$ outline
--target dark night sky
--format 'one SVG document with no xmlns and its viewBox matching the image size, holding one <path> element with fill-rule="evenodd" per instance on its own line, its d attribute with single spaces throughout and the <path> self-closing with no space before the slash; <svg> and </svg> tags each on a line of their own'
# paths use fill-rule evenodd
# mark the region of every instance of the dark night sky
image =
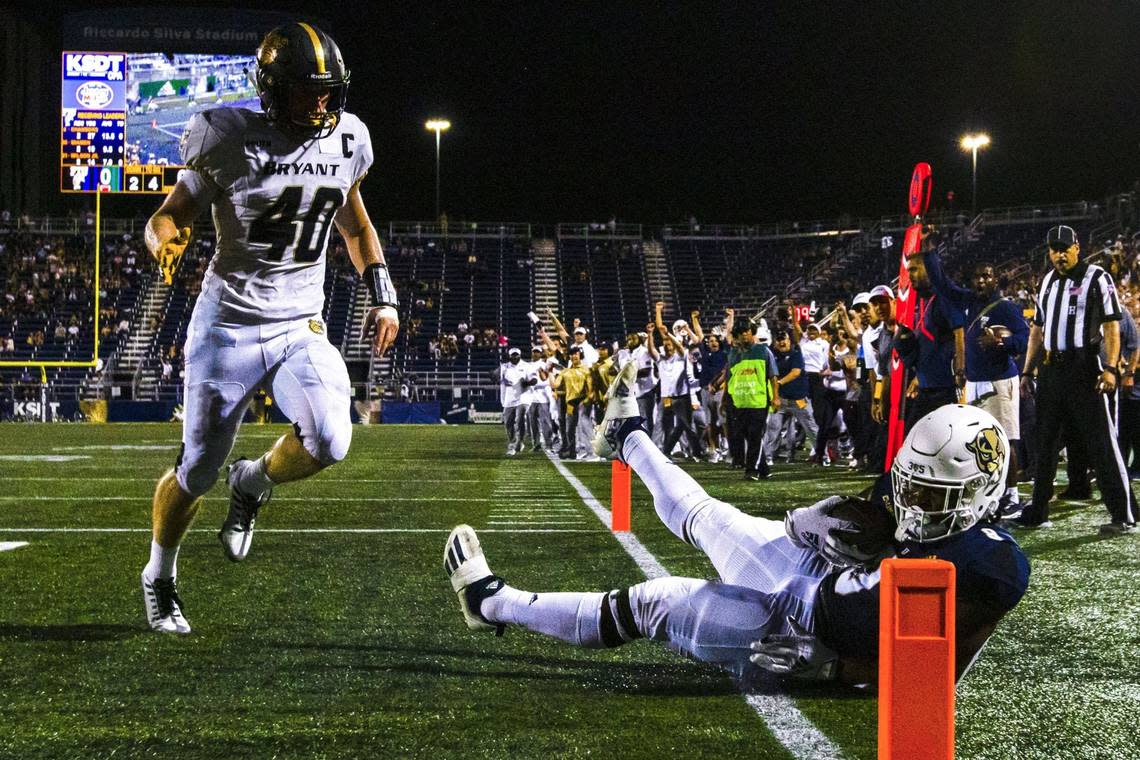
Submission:
<svg viewBox="0 0 1140 760">
<path fill-rule="evenodd" d="M 979 158 L 979 206 L 1096 198 L 1129 187 L 1140 175 L 1136 159 L 1140 142 L 1140 3 L 1035 1 L 996 3 L 547 3 L 397 3 L 349 12 L 331 4 L 319 5 L 354 74 L 348 106 L 370 125 L 378 162 L 364 189 L 374 218 L 427 219 L 432 211 L 434 143 L 422 121 L 439 113 L 454 123 L 443 139 L 443 205 L 454 218 L 549 222 L 608 218 L 655 223 L 695 216 L 707 223 L 901 213 L 910 169 L 917 159 L 933 163 L 936 199 L 952 188 L 961 203 L 969 203 L 970 163 L 956 142 L 966 130 L 985 129 L 995 141 Z M 312 3 L 275 4 L 303 16 Z"/>
</svg>

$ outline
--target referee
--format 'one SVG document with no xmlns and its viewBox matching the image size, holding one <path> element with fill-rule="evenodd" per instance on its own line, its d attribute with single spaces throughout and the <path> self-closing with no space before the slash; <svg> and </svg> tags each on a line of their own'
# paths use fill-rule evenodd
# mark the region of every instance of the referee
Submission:
<svg viewBox="0 0 1140 760">
<path fill-rule="evenodd" d="M 1099 532 L 1106 535 L 1124 535 L 1136 532 L 1136 508 L 1105 395 L 1114 393 L 1119 379 L 1120 326 L 1121 310 L 1111 276 L 1098 266 L 1079 261 L 1080 248 L 1074 229 L 1063 225 L 1051 229 L 1047 236 L 1052 270 L 1045 275 L 1039 288 L 1021 382 L 1023 395 L 1031 390 L 1030 373 L 1038 369 L 1036 446 L 1038 451 L 1032 503 L 1013 524 L 1029 528 L 1049 527 L 1048 504 L 1052 496 L 1062 424 L 1071 424 L 1071 440 L 1084 447 L 1096 472 L 1101 495 L 1113 521 L 1102 525 Z M 1099 354 L 1102 340 L 1107 364 L 1102 366 Z"/>
</svg>

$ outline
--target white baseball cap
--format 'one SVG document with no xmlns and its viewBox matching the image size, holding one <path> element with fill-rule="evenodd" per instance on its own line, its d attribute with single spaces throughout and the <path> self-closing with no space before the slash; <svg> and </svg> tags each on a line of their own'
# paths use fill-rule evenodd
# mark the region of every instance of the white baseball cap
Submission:
<svg viewBox="0 0 1140 760">
<path fill-rule="evenodd" d="M 870 300 L 879 297 L 884 297 L 890 300 L 894 300 L 895 296 L 891 288 L 886 285 L 877 285 L 869 293 Z"/>
<path fill-rule="evenodd" d="M 852 301 L 852 306 L 856 306 L 860 305 L 869 304 L 871 299 L 871 293 L 865 291 L 857 294 Z"/>
</svg>

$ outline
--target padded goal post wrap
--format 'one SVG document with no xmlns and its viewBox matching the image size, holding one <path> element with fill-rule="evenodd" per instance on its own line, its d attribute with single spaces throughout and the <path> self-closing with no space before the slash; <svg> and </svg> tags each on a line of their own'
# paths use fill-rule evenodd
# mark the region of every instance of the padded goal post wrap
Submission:
<svg viewBox="0 0 1140 760">
<path fill-rule="evenodd" d="M 372 306 L 377 307 L 389 306 L 395 309 L 399 306 L 397 294 L 389 274 L 386 264 L 372 263 L 365 268 L 363 275 L 371 296 Z"/>
<path fill-rule="evenodd" d="M 878 760 L 954 760 L 955 681 L 955 566 L 949 562 L 933 559 L 907 559 L 889 558 L 881 563 L 878 734 Z"/>
<path fill-rule="evenodd" d="M 612 462 L 611 473 L 611 532 L 627 532 L 631 530 L 631 467 L 615 459 Z"/>
</svg>

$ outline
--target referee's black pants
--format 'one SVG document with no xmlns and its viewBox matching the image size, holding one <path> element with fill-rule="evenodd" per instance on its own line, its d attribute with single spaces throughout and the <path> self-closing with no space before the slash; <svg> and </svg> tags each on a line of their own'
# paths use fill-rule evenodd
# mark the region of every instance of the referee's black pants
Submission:
<svg viewBox="0 0 1140 760">
<path fill-rule="evenodd" d="M 1099 357 L 1094 353 L 1079 352 L 1072 354 L 1053 354 L 1039 369 L 1036 403 L 1037 423 L 1035 432 L 1037 455 L 1032 503 L 1023 513 L 1021 520 L 1027 523 L 1038 523 L 1048 519 L 1048 504 L 1054 493 L 1053 481 L 1056 474 L 1059 446 L 1063 427 L 1068 426 L 1072 443 L 1085 449 L 1089 462 L 1095 470 L 1102 498 L 1113 520 L 1128 523 L 1136 522 L 1135 501 L 1118 445 L 1115 427 L 1110 416 L 1106 398 L 1095 389 L 1101 372 Z"/>
</svg>

